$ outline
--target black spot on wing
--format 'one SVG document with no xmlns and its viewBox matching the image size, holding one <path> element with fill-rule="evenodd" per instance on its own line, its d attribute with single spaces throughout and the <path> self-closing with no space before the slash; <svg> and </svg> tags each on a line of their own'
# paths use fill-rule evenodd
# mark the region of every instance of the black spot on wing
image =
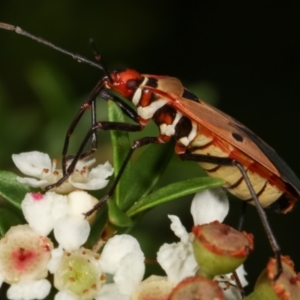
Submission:
<svg viewBox="0 0 300 300">
<path fill-rule="evenodd" d="M 292 170 L 278 154 L 267 144 L 263 141 L 251 131 L 247 128 L 239 126 L 240 125 L 235 125 L 235 128 L 236 127 L 249 137 L 260 149 L 269 159 L 274 165 L 277 169 L 281 175 L 283 180 L 294 188 L 297 194 L 300 196 L 300 182 L 298 178 Z"/>
<path fill-rule="evenodd" d="M 195 95 L 191 92 L 186 89 L 184 89 L 182 96 L 183 98 L 194 101 L 198 103 L 200 103 L 200 101 L 196 95 Z"/>
<path fill-rule="evenodd" d="M 235 140 L 239 142 L 243 142 L 243 137 L 237 133 L 233 132 L 232 135 Z"/>
</svg>

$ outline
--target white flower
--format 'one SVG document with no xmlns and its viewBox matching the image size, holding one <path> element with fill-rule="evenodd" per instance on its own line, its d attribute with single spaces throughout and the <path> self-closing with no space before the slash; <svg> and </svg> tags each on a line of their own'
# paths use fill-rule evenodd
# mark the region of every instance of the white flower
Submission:
<svg viewBox="0 0 300 300">
<path fill-rule="evenodd" d="M 84 248 L 80 248 L 73 251 L 63 251 L 62 247 L 52 250 L 52 258 L 48 265 L 49 271 L 54 274 L 54 285 L 59 291 L 54 300 L 65 299 L 75 300 L 78 299 L 125 300 L 129 300 L 131 295 L 142 280 L 145 271 L 144 256 L 136 239 L 129 235 L 117 235 L 108 240 L 101 255 Z M 113 283 L 105 283 L 107 276 L 103 273 L 109 273 L 112 277 Z"/>
<path fill-rule="evenodd" d="M 106 282 L 106 277 L 99 265 L 99 259 L 100 255 L 88 249 L 80 248 L 73 251 L 66 251 L 64 252 L 54 273 L 54 285 L 59 291 L 54 299 L 70 299 L 93 300 Z"/>
<path fill-rule="evenodd" d="M 54 160 L 52 164 L 50 158 L 47 154 L 35 151 L 18 154 L 13 154 L 12 158 L 15 164 L 20 170 L 23 173 L 34 178 L 25 177 L 25 178 L 18 177 L 18 181 L 22 183 L 27 184 L 33 187 L 37 187 L 44 188 L 48 185 L 53 184 L 62 178 L 62 169 L 56 169 L 56 160 Z M 66 181 L 62 183 L 59 187 L 52 189 L 52 191 L 65 194 L 77 189 L 97 190 L 106 186 L 108 182 L 107 178 L 113 174 L 113 168 L 107 161 L 104 165 L 99 165 L 95 168 L 89 171 L 89 167 L 95 163 L 95 159 L 88 160 L 84 159 L 78 161 L 74 171 Z M 67 162 L 70 164 L 71 161 Z"/>
<path fill-rule="evenodd" d="M 113 275 L 114 284 L 105 285 L 99 292 L 97 299 L 121 299 L 127 300 L 142 280 L 145 270 L 144 259 L 144 255 L 140 248 L 139 244 L 136 239 L 129 235 L 116 235 L 110 239 L 108 241 L 104 248 L 99 262 L 102 270 L 106 273 Z"/>
<path fill-rule="evenodd" d="M 75 229 L 72 231 L 72 228 L 65 230 L 62 229 L 67 227 L 71 219 L 83 224 L 87 222 L 85 219 L 84 213 L 92 209 L 98 200 L 86 192 L 84 191 L 74 191 L 67 195 L 67 196 L 54 193 L 55 192 L 46 192 L 45 194 L 37 193 L 27 193 L 21 205 L 24 216 L 31 228 L 43 235 L 47 235 L 51 232 L 53 228 L 58 227 L 67 233 L 72 239 L 79 236 Z M 70 236 L 70 232 L 74 233 L 72 237 Z M 80 247 L 85 241 L 84 241 L 76 248 Z M 54 231 L 59 235 L 59 230 Z M 64 220 L 67 224 L 63 224 Z M 90 218 L 86 219 L 90 221 Z"/>
<path fill-rule="evenodd" d="M 43 278 L 46 278 L 48 274 L 47 265 L 50 259 L 51 251 L 53 247 L 52 242 L 46 237 L 41 235 L 33 230 L 27 225 L 18 225 L 10 228 L 0 242 L 0 269 L 1 279 L 11 285 L 7 292 L 8 299 L 43 299 L 49 294 L 51 286 L 50 282 Z"/>
<path fill-rule="evenodd" d="M 189 240 L 189 235 L 177 216 L 172 216 L 168 215 L 171 221 L 171 228 L 174 232 L 181 240 L 180 242 L 176 243 L 168 244 L 166 243 L 162 245 L 157 253 L 157 261 L 165 271 L 170 282 L 175 285 L 185 278 L 190 276 L 194 276 L 198 268 L 198 265 L 194 257 L 193 251 L 192 244 Z"/>
<path fill-rule="evenodd" d="M 175 285 L 188 276 L 195 276 L 198 266 L 195 260 L 191 241 L 194 235 L 188 233 L 177 216 L 169 216 L 171 223 L 171 228 L 174 232 L 176 236 L 180 238 L 180 242 L 171 244 L 163 244 L 160 248 L 157 254 L 157 260 L 166 273 L 169 281 Z M 229 207 L 229 202 L 225 193 L 225 192 L 220 189 L 216 189 L 212 190 L 206 190 L 196 194 L 191 205 L 191 211 L 195 225 L 199 225 L 212 222 L 216 220 L 222 222 L 228 213 Z M 228 296 L 230 294 L 226 299 L 240 299 L 240 293 L 228 292 Z M 241 276 L 241 282 L 246 284 L 243 274 L 239 273 L 239 279 Z M 235 293 L 238 295 L 234 298 Z M 227 277 L 230 278 L 230 273 Z"/>
</svg>

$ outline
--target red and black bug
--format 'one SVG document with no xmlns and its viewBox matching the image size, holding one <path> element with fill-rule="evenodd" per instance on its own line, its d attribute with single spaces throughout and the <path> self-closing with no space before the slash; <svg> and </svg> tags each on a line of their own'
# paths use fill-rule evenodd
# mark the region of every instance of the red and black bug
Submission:
<svg viewBox="0 0 300 300">
<path fill-rule="evenodd" d="M 109 72 L 102 64 L 98 64 L 78 55 L 66 51 L 42 39 L 36 37 L 15 26 L 0 23 L 0 28 L 11 30 L 36 40 L 70 56 L 79 61 L 84 62 L 101 69 L 106 74 L 98 83 L 84 104 L 78 112 L 67 132 L 63 152 L 64 177 L 58 182 L 46 188 L 49 189 L 59 186 L 74 170 L 76 164 L 79 159 L 94 152 L 97 144 L 96 133 L 99 130 L 141 131 L 152 119 L 159 128 L 159 136 L 142 138 L 134 142 L 119 172 L 105 197 L 101 199 L 95 209 L 99 207 L 111 197 L 134 150 L 148 144 L 155 143 L 165 143 L 174 138 L 176 142 L 175 151 L 183 160 L 197 161 L 209 176 L 223 178 L 226 183 L 224 187 L 238 198 L 244 201 L 255 205 L 257 209 L 278 262 L 278 276 L 281 272 L 280 249 L 270 227 L 263 209 L 268 207 L 278 212 L 285 213 L 291 210 L 300 194 L 300 181 L 289 167 L 278 155 L 274 150 L 245 126 L 226 114 L 200 100 L 191 92 L 186 89 L 178 79 L 173 77 L 141 74 L 131 69 Z M 73 159 L 72 163 L 67 167 L 67 153 L 70 137 L 82 115 L 88 108 L 92 109 L 92 117 L 93 126 L 85 138 L 78 152 Z M 95 101 L 97 97 L 114 101 L 128 117 L 132 119 L 136 124 L 113 122 L 100 122 L 95 119 Z M 120 98 L 111 93 L 111 89 L 130 101 L 136 106 L 136 111 Z M 92 148 L 88 153 L 84 153 L 84 148 L 90 139 L 92 139 Z"/>
</svg>

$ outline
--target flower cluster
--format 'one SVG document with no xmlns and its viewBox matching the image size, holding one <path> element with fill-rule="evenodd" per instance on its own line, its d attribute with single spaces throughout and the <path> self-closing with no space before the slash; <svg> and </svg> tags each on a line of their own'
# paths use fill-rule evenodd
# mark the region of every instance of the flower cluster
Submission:
<svg viewBox="0 0 300 300">
<path fill-rule="evenodd" d="M 112 167 L 107 163 L 90 170 L 93 160 L 78 162 L 76 170 L 63 185 L 56 189 L 45 193 L 35 192 L 27 193 L 21 204 L 22 212 L 28 224 L 11 227 L 0 241 L 0 285 L 4 282 L 10 285 L 7 294 L 8 299 L 45 299 L 49 294 L 53 285 L 57 291 L 54 300 L 89 300 L 170 299 L 177 299 L 178 295 L 182 295 L 198 289 L 203 285 L 208 286 L 213 299 L 242 299 L 242 294 L 231 274 L 236 268 L 236 273 L 242 286 L 247 284 L 242 263 L 253 246 L 251 235 L 237 233 L 221 223 L 229 211 L 229 204 L 225 193 L 221 189 L 207 190 L 197 193 L 192 202 L 191 211 L 195 226 L 190 234 L 177 216 L 169 215 L 172 230 L 179 241 L 171 244 L 164 243 L 157 251 L 157 261 L 165 272 L 166 276 L 151 276 L 144 280 L 145 268 L 145 257 L 137 240 L 129 234 L 115 235 L 108 239 L 102 250 L 101 254 L 87 246 L 91 230 L 91 224 L 95 218 L 93 214 L 86 219 L 85 213 L 93 208 L 99 201 L 82 189 L 102 189 L 108 182 L 107 178 L 113 173 Z M 52 166 L 48 155 L 36 151 L 13 156 L 13 160 L 23 173 L 35 178 L 17 178 L 21 182 L 32 186 L 42 188 L 57 181 L 62 175 L 61 170 L 57 170 L 55 161 Z M 221 258 L 221 266 L 217 261 Z M 49 276 L 53 276 L 53 280 L 49 280 Z"/>
</svg>

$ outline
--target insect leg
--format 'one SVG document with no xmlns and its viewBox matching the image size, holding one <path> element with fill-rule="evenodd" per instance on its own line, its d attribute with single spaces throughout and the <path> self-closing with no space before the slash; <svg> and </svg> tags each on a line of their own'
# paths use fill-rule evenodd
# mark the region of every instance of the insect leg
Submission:
<svg viewBox="0 0 300 300">
<path fill-rule="evenodd" d="M 139 123 L 138 116 L 137 112 L 130 106 L 125 102 L 108 91 L 109 90 L 103 89 L 100 93 L 100 95 L 99 96 L 105 100 L 111 100 L 118 105 L 124 114 L 132 120 L 137 123 Z"/>
<path fill-rule="evenodd" d="M 98 203 L 89 211 L 85 213 L 85 217 L 90 215 L 95 211 L 99 209 L 113 194 L 116 188 L 118 183 L 121 178 L 130 159 L 135 150 L 149 144 L 152 144 L 157 142 L 157 137 L 145 137 L 134 141 L 125 159 L 122 164 L 120 169 L 116 177 L 110 187 L 106 195 L 100 199 Z"/>
<path fill-rule="evenodd" d="M 51 185 L 46 186 L 45 189 L 47 191 L 53 188 L 60 186 L 73 172 L 78 161 L 84 156 L 83 152 L 86 146 L 90 139 L 96 131 L 101 130 L 106 130 L 104 131 L 113 130 L 120 130 L 130 132 L 134 132 L 142 130 L 143 128 L 141 125 L 137 124 L 124 123 L 120 122 L 114 122 L 105 121 L 101 122 L 97 122 L 95 126 L 89 130 L 82 142 L 76 154 L 73 158 L 71 163 L 66 170 L 66 172 L 59 181 Z"/>
<path fill-rule="evenodd" d="M 255 192 L 247 174 L 242 164 L 235 160 L 230 158 L 224 157 L 217 157 L 198 154 L 192 154 L 187 151 L 179 155 L 182 160 L 189 160 L 203 162 L 212 163 L 225 166 L 236 166 L 241 173 L 245 181 L 254 203 L 262 223 L 270 244 L 275 256 L 277 263 L 277 273 L 272 280 L 277 280 L 282 272 L 281 251 L 278 243 L 273 233 L 269 223 L 265 212 Z"/>
<path fill-rule="evenodd" d="M 70 137 L 84 113 L 87 110 L 91 108 L 92 120 L 92 125 L 94 125 L 96 121 L 96 106 L 95 101 L 100 92 L 103 88 L 103 84 L 102 79 L 95 87 L 85 102 L 80 108 L 76 115 L 67 131 L 65 138 L 62 154 L 62 163 L 63 175 L 65 176 L 67 172 L 67 160 L 68 160 L 74 157 L 72 155 L 68 156 L 67 157 L 67 153 L 69 145 Z M 93 132 L 91 137 L 92 139 L 92 143 L 91 150 L 87 153 L 82 156 L 87 156 L 94 152 L 96 150 L 97 146 L 97 141 L 96 132 Z"/>
<path fill-rule="evenodd" d="M 83 115 L 85 111 L 91 108 L 91 112 L 92 128 L 94 128 L 97 122 L 96 117 L 96 99 L 98 96 L 106 100 L 112 100 L 120 107 L 124 114 L 134 121 L 138 123 L 138 116 L 136 112 L 127 104 L 123 101 L 117 97 L 113 95 L 103 88 L 103 82 L 101 79 L 97 84 L 85 102 L 80 108 L 77 114 L 73 120 L 66 134 L 62 155 L 62 163 L 63 175 L 65 176 L 67 172 L 67 161 L 76 157 L 72 155 L 67 155 L 69 145 L 70 137 L 75 129 L 79 121 Z M 87 157 L 92 154 L 97 150 L 97 137 L 96 130 L 94 130 L 91 135 L 91 148 L 89 151 L 84 153 L 82 152 L 79 158 L 80 159 Z"/>
</svg>

